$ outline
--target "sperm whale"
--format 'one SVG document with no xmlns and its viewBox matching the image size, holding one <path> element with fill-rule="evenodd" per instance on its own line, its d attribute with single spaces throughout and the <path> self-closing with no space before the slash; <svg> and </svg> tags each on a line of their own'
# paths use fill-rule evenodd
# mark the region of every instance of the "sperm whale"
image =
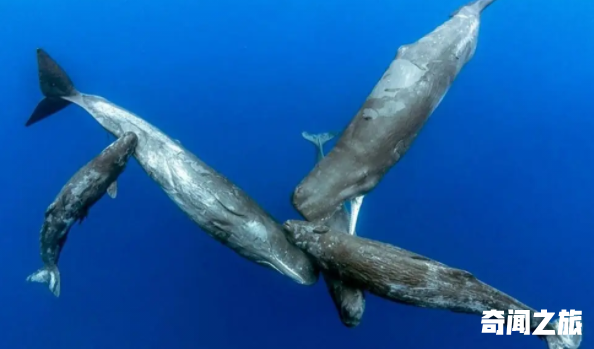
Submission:
<svg viewBox="0 0 594 349">
<path fill-rule="evenodd" d="M 45 97 L 39 103 L 26 123 L 27 126 L 33 125 L 73 103 L 78 105 L 88 112 L 105 130 L 117 137 L 127 132 L 134 132 L 138 137 L 138 144 L 133 155 L 144 170 L 165 192 L 174 203 L 205 232 L 246 259 L 271 268 L 300 284 L 311 285 L 317 281 L 319 273 L 308 257 L 289 242 L 280 224 L 266 212 L 246 193 L 221 174 L 214 170 L 177 142 L 147 121 L 102 97 L 82 93 L 77 91 L 68 75 L 43 49 L 37 49 L 37 57 L 40 88 Z"/>
<path fill-rule="evenodd" d="M 374 88 L 361 108 L 344 131 L 334 147 L 296 187 L 292 196 L 293 205 L 308 221 L 325 220 L 344 202 L 367 194 L 377 186 L 384 176 L 406 153 L 429 117 L 438 106 L 462 69 L 473 57 L 477 45 L 481 13 L 496 0 L 477 0 L 462 7 L 452 15 L 450 19 L 416 42 L 399 48 L 397 55 Z"/>
</svg>

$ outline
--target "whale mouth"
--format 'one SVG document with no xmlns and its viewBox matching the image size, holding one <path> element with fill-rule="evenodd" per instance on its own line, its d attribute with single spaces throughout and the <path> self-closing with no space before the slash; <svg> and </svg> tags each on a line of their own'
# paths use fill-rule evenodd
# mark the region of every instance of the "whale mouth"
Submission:
<svg viewBox="0 0 594 349">
<path fill-rule="evenodd" d="M 287 230 L 292 231 L 294 227 L 294 223 L 291 221 L 286 221 L 285 223 L 284 221 L 283 228 Z"/>
<path fill-rule="evenodd" d="M 280 267 L 268 261 L 264 260 L 257 260 L 256 262 L 261 265 L 268 267 L 280 273 L 281 274 L 290 278 L 299 284 L 304 285 L 311 285 L 312 281 L 305 278 L 291 268 L 287 266 L 278 260 L 276 261 L 280 266 Z"/>
</svg>

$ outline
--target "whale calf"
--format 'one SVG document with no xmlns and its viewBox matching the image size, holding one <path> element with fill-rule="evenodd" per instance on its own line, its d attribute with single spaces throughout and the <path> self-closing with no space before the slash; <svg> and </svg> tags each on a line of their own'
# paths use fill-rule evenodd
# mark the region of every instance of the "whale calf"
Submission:
<svg viewBox="0 0 594 349">
<path fill-rule="evenodd" d="M 530 310 L 530 324 L 531 334 L 542 322 L 534 317 L 535 310 L 500 291 L 480 281 L 469 272 L 453 268 L 425 257 L 388 244 L 338 232 L 324 224 L 293 220 L 289 220 L 283 225 L 290 233 L 290 239 L 298 246 L 314 258 L 322 271 L 350 286 L 358 287 L 378 296 L 398 303 L 422 307 L 448 310 L 460 313 L 483 315 L 483 311 L 498 310 L 505 310 L 507 316 L 507 310 Z M 577 349 L 581 342 L 581 335 L 548 335 L 541 338 L 547 341 L 549 349 Z M 545 329 L 557 332 L 558 322 L 549 322 Z"/>
<path fill-rule="evenodd" d="M 309 221 L 326 220 L 343 202 L 365 194 L 373 190 L 392 166 L 396 164 L 407 151 L 429 117 L 438 106 L 462 68 L 474 55 L 477 43 L 481 12 L 496 0 L 478 0 L 460 8 L 450 19 L 416 42 L 399 48 L 396 56 L 368 97 L 361 108 L 344 131 L 335 146 L 297 186 L 292 195 L 292 205 Z"/>
<path fill-rule="evenodd" d="M 114 199 L 117 192 L 116 181 L 125 168 L 129 158 L 137 147 L 138 138 L 134 133 L 126 132 L 106 148 L 96 157 L 76 172 L 61 190 L 55 199 L 46 210 L 44 222 L 40 234 L 40 253 L 44 266 L 34 273 L 27 277 L 27 281 L 47 283 L 50 290 L 55 296 L 59 297 L 61 288 L 60 273 L 58 267 L 58 261 L 62 250 L 66 242 L 70 229 L 76 221 L 82 222 L 88 214 L 90 208 L 107 193 Z"/>
<path fill-rule="evenodd" d="M 349 328 L 359 325 L 365 310 L 365 293 L 360 289 L 345 285 L 341 280 L 334 278 L 323 272 L 322 274 L 329 293 L 337 310 L 342 323 Z M 352 216 L 349 212 L 345 204 L 343 204 L 341 209 L 335 212 L 330 219 L 325 222 L 325 224 L 335 230 L 346 234 L 356 230 L 352 226 Z M 306 132 L 302 132 L 302 137 L 315 145 L 318 162 L 324 157 L 324 152 L 323 147 L 325 143 L 334 138 L 334 133 L 329 133 L 313 134 Z"/>
<path fill-rule="evenodd" d="M 172 201 L 205 232 L 246 259 L 271 268 L 303 285 L 313 285 L 318 279 L 318 270 L 305 253 L 289 243 L 281 225 L 276 221 L 242 190 L 199 159 L 193 154 L 160 130 L 138 116 L 114 104 L 102 97 L 81 93 L 77 91 L 67 74 L 43 49 L 37 49 L 40 88 L 45 97 L 37 106 L 28 120 L 26 126 L 32 125 L 73 103 L 85 109 L 105 130 L 118 137 L 127 132 L 134 132 L 138 137 L 138 144 L 133 155 L 140 165 L 153 180 L 158 183 Z"/>
</svg>

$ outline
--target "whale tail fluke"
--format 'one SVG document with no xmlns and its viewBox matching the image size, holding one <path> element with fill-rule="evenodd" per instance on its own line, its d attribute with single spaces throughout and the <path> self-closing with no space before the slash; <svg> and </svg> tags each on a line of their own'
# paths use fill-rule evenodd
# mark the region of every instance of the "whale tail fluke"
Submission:
<svg viewBox="0 0 594 349">
<path fill-rule="evenodd" d="M 58 267 L 54 265 L 55 266 L 45 266 L 27 277 L 27 281 L 32 282 L 44 283 L 48 284 L 49 290 L 58 298 L 60 294 L 60 273 Z"/>
<path fill-rule="evenodd" d="M 79 94 L 72 82 L 64 70 L 42 49 L 38 47 L 37 52 L 38 72 L 40 88 L 45 98 L 41 100 L 24 126 L 29 126 L 40 121 L 72 104 L 63 97 L 71 97 Z"/>
<path fill-rule="evenodd" d="M 302 133 L 302 137 L 312 143 L 313 143 L 316 148 L 317 158 L 317 162 L 324 158 L 324 144 L 334 138 L 336 134 L 332 132 L 329 132 L 317 134 L 312 134 L 304 131 Z"/>
<path fill-rule="evenodd" d="M 329 141 L 335 137 L 335 133 L 329 132 L 317 134 L 312 134 L 304 131 L 303 133 L 302 131 L 302 137 L 307 140 L 311 142 L 318 147 L 323 147 L 324 144 Z"/>
<path fill-rule="evenodd" d="M 582 339 L 582 335 L 557 334 L 553 335 L 543 336 L 547 343 L 548 349 L 577 349 L 580 347 Z M 556 333 L 558 331 L 559 325 L 559 320 L 557 319 L 550 323 L 553 327 Z"/>
</svg>

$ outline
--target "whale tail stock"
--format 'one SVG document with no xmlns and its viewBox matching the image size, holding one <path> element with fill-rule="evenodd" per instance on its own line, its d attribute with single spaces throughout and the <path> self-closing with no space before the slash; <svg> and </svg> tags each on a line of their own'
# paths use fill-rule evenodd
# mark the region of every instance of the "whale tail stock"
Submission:
<svg viewBox="0 0 594 349">
<path fill-rule="evenodd" d="M 475 1 L 474 1 L 470 4 L 469 5 L 476 8 L 479 13 L 480 13 L 497 0 L 477 0 Z"/>
<path fill-rule="evenodd" d="M 476 11 L 480 14 L 481 13 L 496 0 L 474 0 L 469 3 L 460 7 L 459 9 L 453 12 L 450 16 L 451 17 L 452 17 L 459 13 L 462 9 L 470 7 L 471 8 Z"/>
<path fill-rule="evenodd" d="M 48 284 L 49 290 L 57 297 L 59 297 L 61 288 L 60 285 L 60 274 L 59 270 L 57 266 L 53 265 L 54 266 L 45 266 L 41 268 L 34 273 L 28 276 L 26 280 L 32 282 L 44 283 Z"/>
<path fill-rule="evenodd" d="M 40 88 L 44 97 L 38 104 L 30 117 L 24 126 L 29 126 L 54 114 L 71 104 L 72 103 L 63 97 L 71 97 L 80 94 L 75 88 L 72 82 L 64 70 L 42 49 L 38 47 L 37 51 L 38 71 Z"/>
</svg>

